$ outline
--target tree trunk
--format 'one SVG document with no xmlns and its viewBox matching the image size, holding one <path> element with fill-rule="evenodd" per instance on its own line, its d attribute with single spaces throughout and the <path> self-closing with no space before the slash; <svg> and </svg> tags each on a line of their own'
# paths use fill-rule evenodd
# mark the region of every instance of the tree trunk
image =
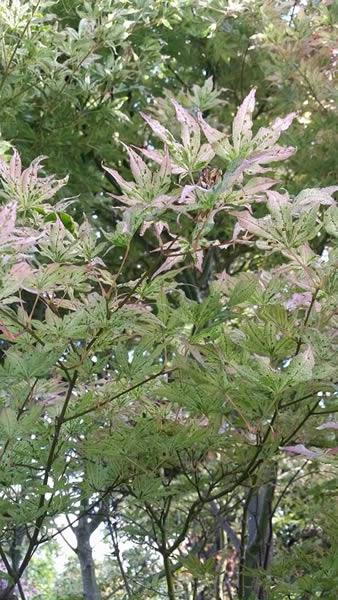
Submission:
<svg viewBox="0 0 338 600">
<path fill-rule="evenodd" d="M 277 472 L 276 465 L 274 464 L 269 467 L 268 482 L 260 487 L 254 488 L 249 491 L 246 504 L 247 508 L 245 522 L 243 526 L 246 532 L 246 541 L 245 548 L 242 547 L 242 557 L 240 569 L 240 575 L 239 596 L 241 600 L 266 600 L 267 595 L 257 570 L 266 570 L 271 563 L 273 534 L 272 527 L 272 522 L 273 502 Z"/>
<path fill-rule="evenodd" d="M 18 526 L 14 528 L 10 546 L 9 551 L 11 561 L 13 570 L 16 572 L 19 570 L 21 557 L 22 556 L 24 536 L 25 536 L 25 530 L 24 526 Z"/>
<path fill-rule="evenodd" d="M 92 550 L 90 543 L 90 534 L 91 536 L 90 525 L 87 516 L 84 516 L 79 519 L 79 523 L 75 530 L 77 541 L 77 550 L 76 552 L 78 556 L 80 565 L 82 579 L 83 595 L 84 600 L 101 600 L 101 594 L 96 580 L 95 567 Z"/>
</svg>

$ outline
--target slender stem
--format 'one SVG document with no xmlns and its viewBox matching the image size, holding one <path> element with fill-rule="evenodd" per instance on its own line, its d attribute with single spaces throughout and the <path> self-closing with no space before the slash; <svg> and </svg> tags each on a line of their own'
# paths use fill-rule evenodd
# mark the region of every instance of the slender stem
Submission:
<svg viewBox="0 0 338 600">
<path fill-rule="evenodd" d="M 276 511 L 287 491 L 292 484 L 296 479 L 299 474 L 304 468 L 308 462 L 308 460 L 306 460 L 299 468 L 289 480 L 288 482 L 280 494 L 276 502 L 271 514 L 271 518 L 273 517 L 276 512 Z"/>
<path fill-rule="evenodd" d="M 175 600 L 174 580 L 172 571 L 170 561 L 168 554 L 166 550 L 164 550 L 162 555 L 163 557 L 163 562 L 165 573 L 165 574 L 167 585 L 168 596 L 169 600 Z M 164 543 L 165 541 L 165 536 L 164 538 Z"/>
<path fill-rule="evenodd" d="M 302 329 L 304 331 L 305 328 L 307 324 L 313 307 L 316 299 L 319 292 L 319 288 L 316 288 L 312 296 L 312 298 L 306 314 L 305 317 Z M 297 345 L 295 353 L 295 356 L 297 356 L 300 350 L 302 342 L 302 338 L 301 335 L 298 339 Z"/>
<path fill-rule="evenodd" d="M 113 525 L 108 514 L 107 516 L 107 521 L 108 527 L 112 542 L 114 550 L 114 552 L 118 565 L 123 581 L 126 592 L 128 598 L 132 598 L 132 593 L 129 584 L 128 580 L 121 558 L 118 541 L 118 538 L 115 524 Z"/>
</svg>

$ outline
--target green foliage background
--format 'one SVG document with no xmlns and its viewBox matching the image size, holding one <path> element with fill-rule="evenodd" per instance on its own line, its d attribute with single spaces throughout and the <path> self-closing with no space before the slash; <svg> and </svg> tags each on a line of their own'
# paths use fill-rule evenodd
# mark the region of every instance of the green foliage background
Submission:
<svg viewBox="0 0 338 600">
<path fill-rule="evenodd" d="M 214 599 L 221 564 L 231 565 L 232 543 L 217 538 L 220 515 L 228 515 L 232 530 L 245 542 L 246 503 L 252 491 L 265 485 L 266 471 L 276 464 L 279 444 L 306 444 L 304 457 L 281 457 L 275 486 L 274 561 L 258 574 L 265 587 L 260 598 L 306 600 L 317 598 L 335 600 L 337 585 L 336 466 L 333 452 L 313 461 L 308 446 L 325 453 L 336 449 L 336 432 L 315 429 L 336 414 L 333 335 L 336 294 L 336 216 L 331 187 L 323 201 L 318 189 L 336 185 L 335 143 L 337 139 L 336 90 L 334 83 L 337 3 L 328 1 L 231 0 L 3 0 L 0 5 L 0 152 L 6 164 L 16 147 L 26 167 L 38 156 L 47 156 L 41 174 L 69 179 L 50 183 L 58 199 L 28 197 L 3 178 L 3 204 L 19 199 L 18 221 L 26 236 L 45 230 L 49 235 L 38 242 L 39 259 L 30 264 L 39 272 L 29 284 L 13 282 L 6 260 L 2 263 L 1 315 L 2 447 L 12 452 L 1 467 L 2 544 L 9 555 L 12 532 L 25 523 L 30 532 L 42 515 L 46 520 L 44 535 L 54 537 L 54 515 L 75 513 L 84 496 L 94 501 L 93 518 L 104 489 L 118 498 L 116 522 L 127 549 L 122 553 L 133 599 L 172 598 L 191 600 Z M 252 129 L 268 127 L 275 119 L 296 111 L 292 126 L 283 132 L 282 145 L 298 148 L 287 161 L 274 163 L 274 176 L 282 193 L 287 189 L 291 199 L 285 212 L 255 200 L 254 217 L 242 223 L 244 203 L 237 187 L 224 197 L 230 207 L 203 226 L 209 207 L 199 198 L 195 207 L 168 215 L 154 208 L 132 212 L 130 231 L 125 231 L 119 196 L 122 188 L 111 169 L 129 182 L 134 178 L 125 145 L 163 150 L 162 142 L 139 113 L 149 113 L 180 140 L 181 127 L 171 100 L 175 99 L 194 119 L 200 112 L 209 125 L 230 135 L 236 110 L 253 88 L 257 88 Z M 68 579 L 55 574 L 52 542 L 45 542 L 46 554 L 33 559 L 28 569 L 29 598 L 76 600 L 70 589 L 80 572 L 74 562 Z M 140 233 L 145 213 L 151 224 L 164 221 L 172 235 L 182 237 L 183 258 L 167 272 L 152 276 L 159 267 L 158 238 L 151 227 Z M 102 597 L 128 598 L 111 538 L 108 557 L 97 571 Z M 74 391 L 66 372 L 77 380 L 75 411 L 65 424 L 58 455 L 47 473 L 51 440 L 58 423 L 58 398 Z M 268 213 L 271 219 L 258 244 L 234 244 L 208 252 L 209 245 L 231 239 L 236 218 L 252 239 Z M 154 546 L 165 530 L 164 547 L 177 546 L 169 557 L 177 584 L 173 597 Z M 247 597 L 237 584 L 239 557 L 217 600 Z M 286 309 L 291 294 L 306 294 L 300 285 L 310 269 L 317 286 L 309 286 L 310 302 Z M 191 182 L 167 175 L 168 194 L 187 184 L 199 184 L 202 170 L 195 165 Z M 256 474 L 245 468 L 256 456 L 252 435 L 263 448 L 268 429 L 271 434 Z M 42 481 L 41 472 L 53 475 L 58 492 L 47 515 L 43 512 L 50 481 Z M 317 410 L 301 400 L 319 392 L 328 393 L 312 423 L 305 420 Z M 202 272 L 193 261 L 197 239 L 205 252 Z M 309 210 L 297 213 L 301 190 L 316 189 L 305 198 Z M 21 410 L 23 397 L 31 398 L 33 388 L 38 404 Z M 211 168 L 226 170 L 220 154 L 211 160 Z M 217 502 L 217 518 L 200 496 Z M 301 257 L 307 267 L 290 277 Z M 155 376 L 165 365 L 169 371 L 168 380 Z M 273 415 L 281 399 L 289 410 Z M 234 490 L 232 470 L 243 474 Z M 171 249 L 170 233 L 164 228 L 163 241 Z M 4 255 L 17 256 L 4 240 Z M 13 249 L 20 232 L 9 232 Z M 223 435 L 224 420 L 230 424 L 230 435 Z M 301 252 L 307 243 L 315 258 Z M 249 152 L 244 143 L 239 150 L 245 159 Z M 238 164 L 227 161 L 229 172 Z M 224 408 L 225 393 L 232 402 Z M 263 272 L 264 288 L 257 281 Z M 319 261 L 324 251 L 329 261 Z M 179 418 L 172 420 L 172 406 Z"/>
</svg>

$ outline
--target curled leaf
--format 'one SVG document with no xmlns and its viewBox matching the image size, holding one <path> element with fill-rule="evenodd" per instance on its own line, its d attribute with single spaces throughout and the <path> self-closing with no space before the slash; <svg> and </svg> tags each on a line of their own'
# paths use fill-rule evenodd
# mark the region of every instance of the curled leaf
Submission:
<svg viewBox="0 0 338 600">
<path fill-rule="evenodd" d="M 281 449 L 286 452 L 292 454 L 300 455 L 310 459 L 314 459 L 320 457 L 321 453 L 310 450 L 307 448 L 302 444 L 297 444 L 293 446 L 286 446 L 282 448 Z"/>
</svg>

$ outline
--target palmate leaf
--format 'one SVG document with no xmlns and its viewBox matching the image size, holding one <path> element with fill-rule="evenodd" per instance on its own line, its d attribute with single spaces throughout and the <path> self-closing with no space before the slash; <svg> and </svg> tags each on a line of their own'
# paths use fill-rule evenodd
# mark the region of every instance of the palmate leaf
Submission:
<svg viewBox="0 0 338 600">
<path fill-rule="evenodd" d="M 22 171 L 21 157 L 15 148 L 9 164 L 2 158 L 0 160 L 0 175 L 4 188 L 2 195 L 11 200 L 15 200 L 18 204 L 19 211 L 35 210 L 41 206 L 45 201 L 53 197 L 68 181 L 68 176 L 60 180 L 56 180 L 55 178 L 50 176 L 44 177 L 39 177 L 38 173 L 41 168 L 41 162 L 47 157 L 43 156 L 37 157 L 30 165 L 29 167 Z"/>
<path fill-rule="evenodd" d="M 258 287 L 258 283 L 257 278 L 253 275 L 249 274 L 245 274 L 237 281 L 232 289 L 230 294 L 228 303 L 229 307 L 232 307 L 243 303 L 247 303 L 251 301 L 256 292 Z"/>
<path fill-rule="evenodd" d="M 17 429 L 17 423 L 16 412 L 12 408 L 8 407 L 0 408 L 0 426 L 4 433 L 5 433 L 6 437 L 11 438 L 15 433 Z"/>
<path fill-rule="evenodd" d="M 35 377 L 42 377 L 48 375 L 51 368 L 53 368 L 60 357 L 60 352 L 58 349 L 48 353 L 47 352 L 35 349 L 33 353 L 20 353 L 14 350 L 7 353 L 3 372 L 12 378 L 22 378 L 27 380 L 31 380 Z"/>
<path fill-rule="evenodd" d="M 213 128 L 199 115 L 199 122 L 206 137 L 213 148 L 217 156 L 223 159 L 232 161 L 237 158 L 244 159 L 241 166 L 240 173 L 249 170 L 253 172 L 263 171 L 261 165 L 289 158 L 296 150 L 292 147 L 281 147 L 276 143 L 283 131 L 287 129 L 291 124 L 296 114 L 292 112 L 283 119 L 278 118 L 269 128 L 261 128 L 254 138 L 252 131 L 252 115 L 255 105 L 255 89 L 252 89 L 243 101 L 237 112 L 233 122 L 232 131 L 232 145 L 226 135 Z"/>
<path fill-rule="evenodd" d="M 313 351 L 310 345 L 307 349 L 300 353 L 295 357 L 291 361 L 289 365 L 286 369 L 284 375 L 286 377 L 286 381 L 291 385 L 294 385 L 311 380 L 313 374 L 313 370 L 315 363 Z"/>
<path fill-rule="evenodd" d="M 205 582 L 208 577 L 214 576 L 215 563 L 213 557 L 209 558 L 203 562 L 196 556 L 191 555 L 181 559 L 181 561 L 183 566 L 193 577 L 198 578 L 202 578 Z"/>
</svg>

